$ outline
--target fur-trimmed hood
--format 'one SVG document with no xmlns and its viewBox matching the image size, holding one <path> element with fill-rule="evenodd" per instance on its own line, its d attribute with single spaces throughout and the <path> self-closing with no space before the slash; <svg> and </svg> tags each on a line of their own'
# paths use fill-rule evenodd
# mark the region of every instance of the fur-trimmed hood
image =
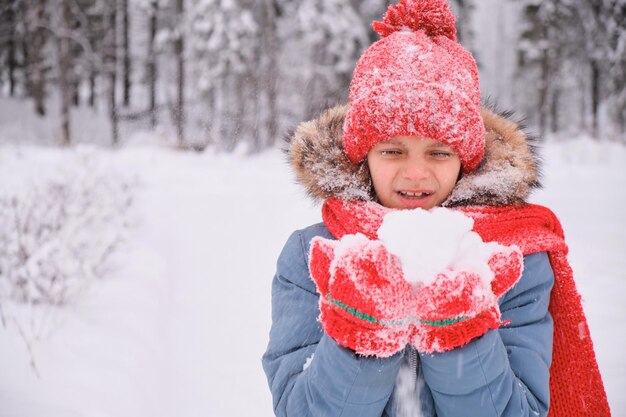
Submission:
<svg viewBox="0 0 626 417">
<path fill-rule="evenodd" d="M 485 154 L 477 170 L 469 174 L 463 175 L 448 198 L 442 205 L 449 207 L 475 205 L 490 205 L 495 206 L 524 204 L 532 189 L 539 187 L 539 161 L 532 139 L 517 122 L 513 121 L 510 114 L 506 113 L 499 114 L 484 106 L 481 111 L 486 131 L 486 141 Z M 334 198 L 349 200 L 376 201 L 370 175 L 366 161 L 356 165 L 348 159 L 343 150 L 343 123 L 349 106 L 337 106 L 323 112 L 317 119 L 300 124 L 294 134 L 290 137 L 287 151 L 289 160 L 296 174 L 298 182 L 304 186 L 311 197 L 316 201 Z"/>
</svg>

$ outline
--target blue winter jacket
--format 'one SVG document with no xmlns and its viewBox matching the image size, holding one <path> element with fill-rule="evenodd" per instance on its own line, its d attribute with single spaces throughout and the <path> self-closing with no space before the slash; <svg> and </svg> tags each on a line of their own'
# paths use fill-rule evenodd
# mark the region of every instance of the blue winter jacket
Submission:
<svg viewBox="0 0 626 417">
<path fill-rule="evenodd" d="M 464 346 L 444 353 L 419 354 L 410 346 L 389 358 L 364 357 L 340 346 L 324 333 L 319 322 L 318 294 L 308 271 L 309 243 L 314 236 L 332 237 L 324 224 L 317 224 L 295 232 L 288 240 L 277 262 L 277 271 L 272 284 L 272 324 L 269 343 L 262 360 L 272 394 L 275 414 L 280 417 L 362 417 L 399 416 L 399 402 L 394 393 L 397 376 L 401 366 L 409 366 L 421 389 L 416 392 L 423 417 L 546 416 L 549 404 L 549 368 L 551 361 L 553 322 L 548 310 L 550 294 L 554 279 L 547 255 L 543 252 L 525 256 L 523 275 L 519 282 L 499 300 L 503 321 L 511 319 L 511 324 L 489 332 Z"/>
</svg>

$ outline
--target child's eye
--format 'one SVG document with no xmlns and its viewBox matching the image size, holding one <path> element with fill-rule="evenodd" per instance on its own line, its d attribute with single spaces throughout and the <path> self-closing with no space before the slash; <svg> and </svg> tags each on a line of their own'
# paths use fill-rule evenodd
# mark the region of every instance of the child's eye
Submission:
<svg viewBox="0 0 626 417">
<path fill-rule="evenodd" d="M 431 152 L 431 156 L 432 156 L 438 159 L 446 159 L 451 157 L 452 155 L 452 153 L 451 152 L 443 151 L 434 151 L 436 152 Z"/>
<path fill-rule="evenodd" d="M 391 149 L 387 149 L 389 150 L 381 150 L 381 155 L 386 156 L 396 156 L 401 154 L 402 152 L 399 150 Z"/>
</svg>

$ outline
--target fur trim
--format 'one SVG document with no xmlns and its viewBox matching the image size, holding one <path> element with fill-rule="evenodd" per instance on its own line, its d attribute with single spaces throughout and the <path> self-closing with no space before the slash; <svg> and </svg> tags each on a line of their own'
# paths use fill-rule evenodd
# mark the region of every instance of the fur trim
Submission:
<svg viewBox="0 0 626 417">
<path fill-rule="evenodd" d="M 518 205 L 524 203 L 532 190 L 539 187 L 539 162 L 534 144 L 535 140 L 523 131 L 519 123 L 513 121 L 511 113 L 498 113 L 483 106 L 481 113 L 486 130 L 485 154 L 478 169 L 472 173 L 466 174 L 459 180 L 452 193 L 442 205 L 450 207 L 472 205 Z"/>
<path fill-rule="evenodd" d="M 343 125 L 348 107 L 344 105 L 325 110 L 317 119 L 300 124 L 293 135 L 289 139 L 288 158 L 296 174 L 298 180 L 306 189 L 309 195 L 316 201 L 322 201 L 332 197 L 344 200 L 354 200 L 373 201 L 375 197 L 368 167 L 366 161 L 356 164 L 350 161 L 343 151 Z"/>
<path fill-rule="evenodd" d="M 539 161 L 535 150 L 534 139 L 527 134 L 519 123 L 513 120 L 511 113 L 498 113 L 494 110 L 483 106 L 481 113 L 486 131 L 486 143 L 485 154 L 478 168 L 473 172 L 462 176 L 452 193 L 442 205 L 450 207 L 474 205 L 490 205 L 495 206 L 523 204 L 532 190 L 539 187 Z M 289 140 L 287 155 L 299 181 L 314 200 L 321 201 L 331 198 L 346 200 L 377 201 L 375 195 L 366 161 L 356 164 L 349 160 L 343 150 L 343 123 L 347 112 L 348 106 L 337 106 L 323 112 L 319 118 L 300 124 Z"/>
</svg>

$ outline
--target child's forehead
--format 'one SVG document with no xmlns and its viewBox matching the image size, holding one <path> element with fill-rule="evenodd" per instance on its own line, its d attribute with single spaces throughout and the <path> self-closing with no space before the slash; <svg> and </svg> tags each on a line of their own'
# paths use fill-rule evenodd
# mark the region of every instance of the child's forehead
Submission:
<svg viewBox="0 0 626 417">
<path fill-rule="evenodd" d="M 430 148 L 450 148 L 450 146 L 440 141 L 435 140 L 427 137 L 415 136 L 397 136 L 384 140 L 378 143 L 378 145 L 406 145 L 414 143 L 418 143 L 422 145 L 426 146 Z"/>
</svg>

